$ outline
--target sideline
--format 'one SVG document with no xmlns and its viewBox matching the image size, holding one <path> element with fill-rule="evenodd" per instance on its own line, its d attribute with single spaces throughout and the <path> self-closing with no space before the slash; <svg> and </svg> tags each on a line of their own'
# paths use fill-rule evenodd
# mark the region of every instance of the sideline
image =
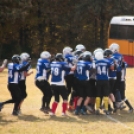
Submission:
<svg viewBox="0 0 134 134">
<path fill-rule="evenodd" d="M 133 128 L 128 126 L 125 124 L 114 118 L 109 115 L 106 115 L 107 118 L 115 122 L 120 124 L 121 125 L 125 128 L 130 129 L 134 131 L 134 129 Z"/>
</svg>

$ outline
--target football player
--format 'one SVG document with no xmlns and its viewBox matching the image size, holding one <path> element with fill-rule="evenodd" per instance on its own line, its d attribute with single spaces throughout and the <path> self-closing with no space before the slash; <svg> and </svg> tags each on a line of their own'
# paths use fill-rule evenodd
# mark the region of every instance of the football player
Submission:
<svg viewBox="0 0 134 134">
<path fill-rule="evenodd" d="M 8 66 L 8 86 L 7 86 L 12 98 L 12 99 L 0 103 L 0 112 L 1 110 L 5 104 L 14 103 L 14 106 L 12 114 L 14 115 L 18 115 L 19 113 L 19 106 L 22 99 L 21 91 L 19 87 L 19 78 L 20 72 L 26 70 L 30 65 L 30 61 L 25 64 L 22 65 L 22 63 L 20 66 L 19 62 L 20 64 L 20 56 L 18 55 L 13 55 L 12 58 L 12 63 L 9 63 Z"/>
<path fill-rule="evenodd" d="M 51 116 L 55 115 L 56 110 L 59 102 L 60 101 L 59 99 L 59 95 L 61 95 L 63 100 L 62 107 L 62 115 L 64 116 L 68 115 L 66 114 L 68 99 L 68 93 L 66 88 L 65 85 L 64 79 L 65 75 L 65 71 L 73 71 L 75 70 L 75 66 L 70 67 L 67 63 L 68 62 L 64 62 L 64 58 L 62 54 L 63 53 L 57 53 L 55 57 L 55 62 L 54 60 L 51 64 L 51 83 L 50 81 L 52 89 L 52 90 L 54 93 L 54 97 L 55 99 L 53 103 L 52 102 L 52 106 L 50 114 Z"/>
<path fill-rule="evenodd" d="M 86 53 L 88 52 L 85 53 L 85 51 L 82 55 L 81 59 L 77 62 L 76 67 L 75 75 L 77 82 L 78 97 L 79 96 L 77 103 L 77 106 L 75 110 L 75 115 L 79 115 L 80 113 L 84 115 L 88 113 L 86 113 L 87 108 L 86 108 L 87 106 L 90 101 L 91 93 L 92 90 L 90 88 L 89 81 L 88 83 L 89 77 L 89 71 L 90 71 L 92 67 L 91 58 L 91 54 L 90 52 Z"/>
<path fill-rule="evenodd" d="M 74 109 L 74 102 L 73 104 L 74 100 L 75 94 L 75 89 L 74 78 L 75 80 L 74 75 L 74 71 L 66 71 L 65 78 L 66 85 L 68 92 L 68 97 L 70 94 L 69 106 L 68 110 L 71 111 L 75 110 Z M 71 68 L 74 64 L 74 60 L 75 58 L 72 54 L 72 48 L 70 47 L 65 47 L 63 50 L 63 55 L 65 60 L 68 64 Z"/>
<path fill-rule="evenodd" d="M 116 64 L 114 64 L 114 70 L 109 69 L 108 71 L 109 85 L 109 96 L 110 100 L 114 103 L 113 104 L 114 109 L 118 108 L 116 106 L 115 95 L 114 97 L 115 91 L 114 92 L 115 87 L 114 89 L 116 78 Z M 112 58 L 112 56 L 113 52 L 109 49 L 105 49 L 103 55 L 104 53 L 104 58 L 105 58 L 111 62 L 115 63 L 114 62 L 114 58 Z M 111 113 L 113 111 L 112 106 L 111 108 L 110 101 L 108 105 L 108 109 Z"/>
<path fill-rule="evenodd" d="M 120 49 L 118 44 L 116 43 L 112 43 L 109 47 L 109 48 L 113 53 L 112 58 L 113 56 L 116 67 L 116 76 L 115 87 L 114 91 L 116 91 L 114 95 L 116 100 L 117 103 L 118 101 L 117 107 L 121 107 L 121 109 L 125 108 L 125 106 L 123 106 L 123 102 L 121 102 L 121 95 L 119 90 L 121 78 L 122 62 L 123 57 L 122 54 L 119 53 L 119 49 Z M 113 111 L 116 112 L 116 109 Z"/>
<path fill-rule="evenodd" d="M 50 62 L 51 54 L 47 51 L 43 51 L 42 53 L 41 51 L 40 57 L 37 62 L 36 69 L 35 84 L 41 91 L 43 93 L 42 102 L 40 110 L 47 114 L 49 113 L 50 107 L 50 103 L 52 95 L 52 93 L 50 85 L 48 81 L 50 72 Z"/>
<path fill-rule="evenodd" d="M 29 71 L 31 67 L 31 64 L 27 69 L 20 72 L 19 86 L 21 91 L 22 96 L 22 100 L 19 106 L 19 110 L 22 110 L 20 109 L 22 104 L 24 100 L 27 96 L 26 87 L 26 77 L 32 74 L 34 72 L 32 71 L 29 72 Z M 20 54 L 20 60 L 21 58 L 20 63 L 21 64 L 23 65 L 24 63 L 24 65 L 28 63 L 27 62 L 31 61 L 30 55 L 28 53 L 24 52 Z M 20 112 L 21 114 L 21 111 Z"/>
<path fill-rule="evenodd" d="M 104 112 L 105 114 L 109 114 L 108 108 L 108 104 L 109 88 L 108 73 L 108 69 L 114 70 L 112 69 L 114 69 L 114 65 L 113 62 L 110 62 L 106 59 L 104 59 L 103 53 L 101 50 L 99 51 L 94 52 L 96 61 L 95 60 L 96 68 L 96 91 L 97 89 L 96 94 L 96 114 L 100 114 L 100 109 L 99 111 L 101 98 L 102 96 L 103 98 L 105 108 Z"/>
<path fill-rule="evenodd" d="M 119 84 L 120 85 L 119 90 L 121 95 L 121 99 L 122 99 L 124 103 L 125 101 L 125 103 L 128 107 L 129 108 L 128 112 L 131 113 L 134 111 L 134 110 L 130 102 L 126 97 L 125 91 L 126 89 L 126 81 L 125 76 L 126 78 L 126 73 L 127 63 L 123 60 L 125 59 L 122 59 L 122 63 L 121 68 L 122 66 L 121 73 L 121 80 Z"/>
</svg>

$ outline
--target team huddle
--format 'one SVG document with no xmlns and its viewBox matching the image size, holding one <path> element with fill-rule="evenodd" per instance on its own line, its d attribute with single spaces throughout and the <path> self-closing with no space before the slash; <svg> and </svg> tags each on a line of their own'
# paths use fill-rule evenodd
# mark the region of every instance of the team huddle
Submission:
<svg viewBox="0 0 134 134">
<path fill-rule="evenodd" d="M 63 99 L 62 106 L 62 115 L 65 116 L 67 115 L 67 111 L 69 111 L 76 115 L 83 114 L 81 115 L 94 114 L 100 114 L 102 110 L 106 115 L 118 112 L 116 110 L 121 110 L 128 107 L 128 112 L 133 112 L 133 108 L 131 104 L 128 100 L 125 95 L 125 79 L 127 64 L 124 60 L 122 55 L 119 52 L 119 44 L 113 43 L 108 48 L 104 50 L 100 48 L 94 50 L 93 54 L 89 51 L 87 51 L 85 45 L 79 44 L 75 47 L 75 51 L 69 46 L 63 48 L 62 53 L 58 53 L 52 57 L 50 53 L 46 51 L 41 52 L 40 57 L 37 62 L 36 68 L 35 85 L 43 94 L 40 110 L 46 114 L 52 116 L 56 115 L 56 110 L 60 100 L 60 95 Z M 12 63 L 8 63 L 8 90 L 10 91 L 12 99 L 5 101 L 0 103 L 0 112 L 4 106 L 9 103 L 14 103 L 14 106 L 12 114 L 15 115 L 19 115 L 21 112 L 21 107 L 22 103 L 27 96 L 26 89 L 26 77 L 34 72 L 30 71 L 31 65 L 31 59 L 29 53 L 23 53 L 20 55 L 13 55 L 12 59 Z M 54 96 L 54 102 L 52 102 L 52 106 L 50 106 L 50 103 L 53 96 Z M 3 64 L 6 65 L 5 61 Z"/>
</svg>

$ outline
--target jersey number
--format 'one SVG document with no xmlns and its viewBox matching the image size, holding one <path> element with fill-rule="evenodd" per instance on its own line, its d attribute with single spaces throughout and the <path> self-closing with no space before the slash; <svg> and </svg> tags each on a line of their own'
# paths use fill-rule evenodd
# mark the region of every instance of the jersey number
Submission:
<svg viewBox="0 0 134 134">
<path fill-rule="evenodd" d="M 106 67 L 104 66 L 101 68 L 99 65 L 97 68 L 97 74 L 101 75 L 102 74 L 106 75 L 107 71 L 106 72 Z"/>
<path fill-rule="evenodd" d="M 57 76 L 59 75 L 59 68 L 54 68 L 53 71 L 54 75 Z"/>
<path fill-rule="evenodd" d="M 82 74 L 82 67 L 80 66 L 78 67 L 77 68 L 77 72 L 78 74 Z"/>
</svg>

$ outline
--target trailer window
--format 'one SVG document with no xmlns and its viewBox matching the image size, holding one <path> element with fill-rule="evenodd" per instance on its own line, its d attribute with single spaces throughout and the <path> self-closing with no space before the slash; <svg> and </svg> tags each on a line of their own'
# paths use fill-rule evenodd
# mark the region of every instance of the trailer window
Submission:
<svg viewBox="0 0 134 134">
<path fill-rule="evenodd" d="M 110 28 L 109 38 L 114 39 L 127 39 L 127 27 L 129 26 L 123 25 L 114 25 L 112 24 Z"/>
</svg>

